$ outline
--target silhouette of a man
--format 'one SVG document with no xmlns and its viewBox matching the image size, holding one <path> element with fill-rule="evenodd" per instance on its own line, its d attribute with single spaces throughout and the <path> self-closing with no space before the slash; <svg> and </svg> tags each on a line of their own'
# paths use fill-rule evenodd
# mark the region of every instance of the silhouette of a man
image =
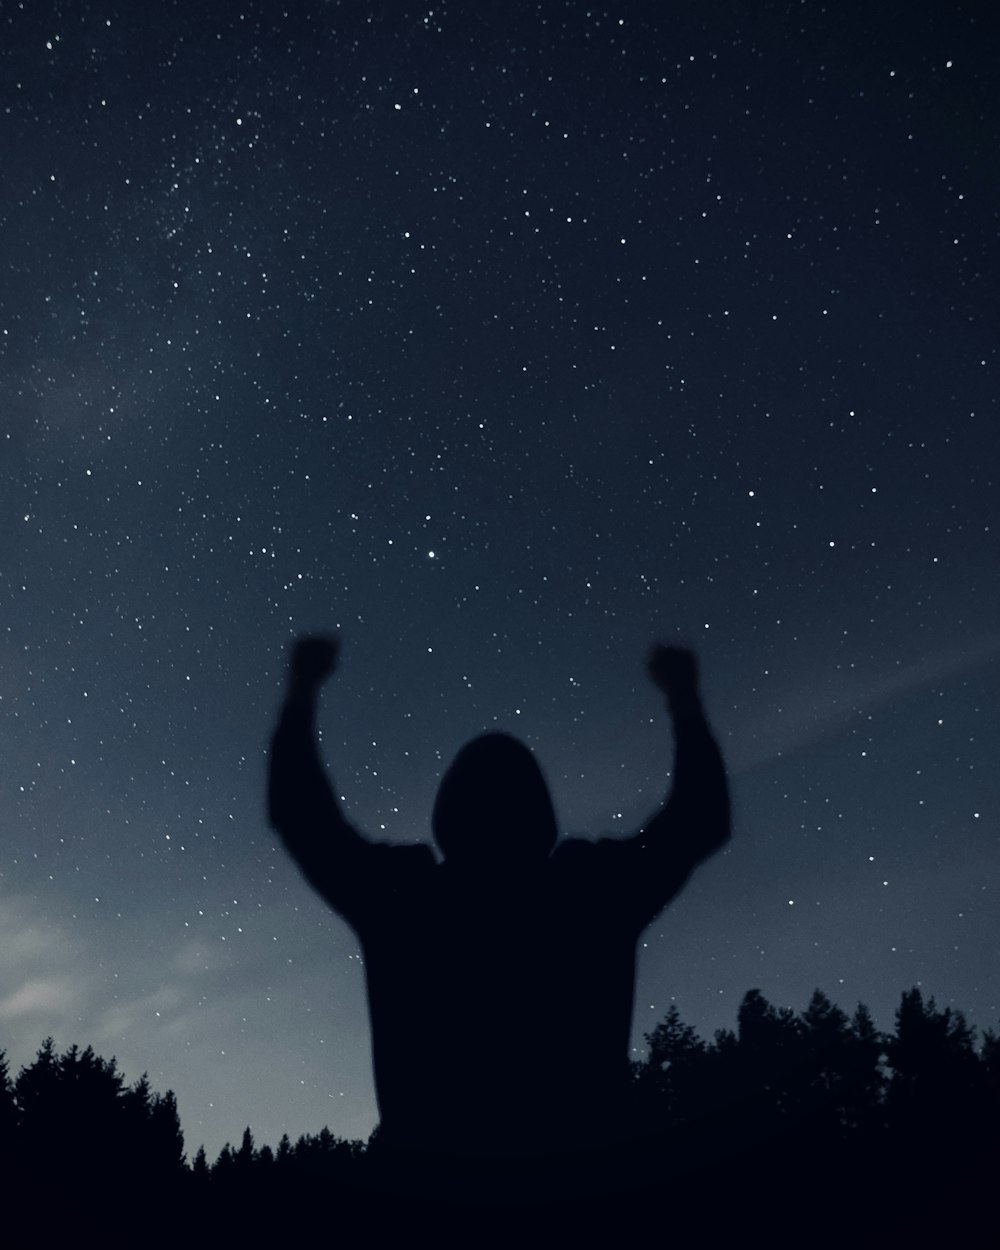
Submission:
<svg viewBox="0 0 1000 1250">
<path fill-rule="evenodd" d="M 637 937 L 679 891 L 696 866 L 724 845 L 729 837 L 729 804 L 723 762 L 701 706 L 695 657 L 687 650 L 657 645 L 650 654 L 648 676 L 663 693 L 674 725 L 675 758 L 670 798 L 632 838 L 560 841 L 547 784 L 529 748 L 507 734 L 487 733 L 463 746 L 440 784 L 431 822 L 441 861 L 429 846 L 371 843 L 345 820 L 319 757 L 314 730 L 318 690 L 337 665 L 338 643 L 332 638 L 305 638 L 293 648 L 287 696 L 272 743 L 269 802 L 271 821 L 311 885 L 356 930 L 366 969 L 381 1148 L 433 1156 L 512 1157 L 533 1151 L 557 1154 L 614 1143 L 625 1128 Z"/>
</svg>

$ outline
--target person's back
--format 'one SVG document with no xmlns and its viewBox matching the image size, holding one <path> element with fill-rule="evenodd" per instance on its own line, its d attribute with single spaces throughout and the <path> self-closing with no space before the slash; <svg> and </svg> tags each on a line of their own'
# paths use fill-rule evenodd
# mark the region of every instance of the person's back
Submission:
<svg viewBox="0 0 1000 1250">
<path fill-rule="evenodd" d="M 605 1135 L 613 1106 L 624 1097 L 637 937 L 648 918 L 609 890 L 617 847 L 566 842 L 551 857 L 513 877 L 478 878 L 434 859 L 420 848 L 388 848 L 373 873 L 380 884 L 339 909 L 359 934 L 367 974 L 375 1077 L 382 1117 L 380 1137 L 402 1145 L 505 1153 Z"/>
<path fill-rule="evenodd" d="M 486 734 L 464 747 L 441 783 L 432 824 L 442 863 L 429 847 L 369 843 L 344 821 L 318 758 L 313 730 L 316 691 L 335 664 L 335 644 L 314 638 L 299 644 L 293 656 L 291 687 L 271 751 L 270 818 L 309 880 L 360 936 L 367 976 L 375 1082 L 380 1111 L 379 1146 L 390 1150 L 506 1158 L 611 1146 L 625 1133 L 629 1074 L 628 1055 L 638 935 L 682 885 L 694 867 L 728 838 L 728 801 L 721 759 L 700 709 L 693 657 L 678 649 L 658 648 L 651 659 L 650 674 L 667 695 L 677 736 L 674 784 L 669 803 L 632 839 L 560 840 L 545 780 L 528 748 L 505 734 Z"/>
</svg>

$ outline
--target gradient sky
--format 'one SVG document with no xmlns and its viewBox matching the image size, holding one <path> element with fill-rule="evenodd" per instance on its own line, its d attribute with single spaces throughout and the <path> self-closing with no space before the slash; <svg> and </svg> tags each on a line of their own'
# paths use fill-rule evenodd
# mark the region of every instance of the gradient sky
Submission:
<svg viewBox="0 0 1000 1250">
<path fill-rule="evenodd" d="M 801 1010 L 816 985 L 849 1010 L 861 999 L 887 1027 L 901 992 L 915 983 L 983 1028 L 1000 1023 L 997 903 L 1000 877 L 997 309 L 1000 183 L 995 20 L 978 4 L 319 4 L 79 3 L 6 6 L 0 18 L 0 510 L 0 829 L 0 1042 L 16 1071 L 46 1037 L 87 1045 L 177 1096 L 188 1148 L 216 1151 L 250 1123 L 259 1142 L 321 1129 L 363 1138 L 375 1122 L 362 970 L 354 936 L 301 882 L 264 820 L 264 759 L 289 639 L 302 631 L 338 629 L 343 665 L 323 704 L 324 746 L 351 817 L 374 837 L 425 838 L 437 779 L 461 742 L 487 727 L 514 731 L 538 751 L 565 830 L 589 835 L 634 829 L 668 787 L 670 729 L 642 665 L 652 639 L 688 641 L 700 654 L 707 702 L 732 773 L 735 839 L 643 937 L 634 1043 L 675 1003 L 702 1032 L 731 1025 L 745 989 Z"/>
</svg>

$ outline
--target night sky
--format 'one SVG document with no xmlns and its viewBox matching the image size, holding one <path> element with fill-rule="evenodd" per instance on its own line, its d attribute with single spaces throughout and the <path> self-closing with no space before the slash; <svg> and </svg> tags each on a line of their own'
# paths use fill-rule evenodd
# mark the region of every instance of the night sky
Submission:
<svg viewBox="0 0 1000 1250">
<path fill-rule="evenodd" d="M 264 818 L 264 765 L 290 638 L 305 631 L 338 630 L 342 667 L 323 698 L 324 747 L 349 816 L 373 837 L 426 839 L 436 782 L 459 745 L 485 728 L 514 731 L 539 754 L 565 831 L 592 836 L 635 830 L 669 786 L 670 726 L 643 667 L 654 638 L 697 647 L 706 701 L 732 775 L 734 839 L 643 936 L 634 1044 L 675 1004 L 702 1033 L 729 1026 L 747 988 L 800 1010 L 816 985 L 850 1011 L 860 999 L 887 1028 L 902 990 L 915 983 L 983 1028 L 1000 1023 L 1000 873 L 997 312 L 1000 179 L 995 22 L 985 4 L 356 3 L 138 4 L 5 4 L 0 22 L 0 637 L 0 1041 L 15 1072 L 48 1034 L 116 1056 L 127 1077 L 176 1091 L 189 1154 L 203 1141 L 211 1157 L 249 1123 L 259 1143 L 321 1129 L 364 1138 L 375 1123 L 362 966 L 353 933 L 301 881 Z"/>
</svg>

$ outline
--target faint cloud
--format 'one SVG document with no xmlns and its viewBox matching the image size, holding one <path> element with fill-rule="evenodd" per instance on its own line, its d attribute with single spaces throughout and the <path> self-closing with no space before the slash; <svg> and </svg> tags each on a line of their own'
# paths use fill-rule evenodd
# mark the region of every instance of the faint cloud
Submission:
<svg viewBox="0 0 1000 1250">
<path fill-rule="evenodd" d="M 73 938 L 62 925 L 49 920 L 38 900 L 29 895 L 0 894 L 0 1024 L 4 1025 L 0 1044 L 7 1052 L 13 1069 L 19 1061 L 27 1061 L 44 1036 L 53 1034 L 59 1042 L 65 1033 L 77 1025 L 93 990 L 94 976 L 90 949 L 77 938 Z"/>
<path fill-rule="evenodd" d="M 152 991 L 121 1002 L 117 1002 L 94 1018 L 94 1026 L 99 1041 L 109 1040 L 118 1041 L 133 1033 L 137 1029 L 155 1030 L 167 1026 L 172 1022 L 184 1004 L 185 995 L 180 987 L 170 984 L 165 984 Z"/>
<path fill-rule="evenodd" d="M 7 895 L 0 898 L 0 951 L 2 955 L 0 974 L 12 968 L 20 968 L 26 965 L 33 966 L 56 957 L 67 950 L 69 943 L 65 934 L 56 926 L 48 924 L 38 915 L 30 900 L 22 896 Z"/>
<path fill-rule="evenodd" d="M 742 772 L 799 750 L 844 728 L 860 714 L 888 704 L 917 690 L 943 682 L 960 673 L 987 663 L 1000 654 L 1000 638 L 990 637 L 964 647 L 936 653 L 914 664 L 887 669 L 877 677 L 862 679 L 848 674 L 835 689 L 810 687 L 804 683 L 794 690 L 785 689 L 780 706 L 764 709 L 751 734 L 747 731 L 733 738 L 733 748 L 727 750 L 731 771 Z"/>
<path fill-rule="evenodd" d="M 76 991 L 67 981 L 40 979 L 26 982 L 18 989 L 0 1001 L 0 1020 L 6 1021 L 25 1016 L 36 1014 L 70 1011 L 76 1000 Z"/>
<path fill-rule="evenodd" d="M 183 943 L 176 952 L 171 962 L 175 970 L 186 975 L 215 972 L 228 965 L 231 961 L 228 953 L 207 941 L 192 940 Z"/>
</svg>

